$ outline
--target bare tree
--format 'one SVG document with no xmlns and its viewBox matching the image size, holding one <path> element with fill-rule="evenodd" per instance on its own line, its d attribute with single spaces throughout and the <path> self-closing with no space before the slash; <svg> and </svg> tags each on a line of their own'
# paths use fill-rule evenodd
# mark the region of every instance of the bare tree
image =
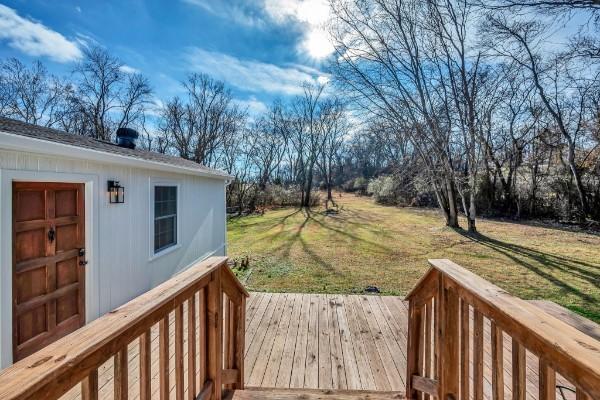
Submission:
<svg viewBox="0 0 600 400">
<path fill-rule="evenodd" d="M 425 2 L 400 2 L 389 0 L 334 0 L 332 4 L 333 12 L 332 31 L 337 53 L 335 71 L 337 81 L 356 98 L 361 107 L 399 127 L 399 131 L 406 135 L 426 166 L 430 181 L 448 226 L 459 227 L 454 156 L 452 149 L 453 123 L 447 111 L 450 104 L 447 85 L 448 72 L 441 59 L 439 40 L 441 34 L 435 32 L 436 27 L 431 24 L 431 7 L 446 6 Z"/>
<path fill-rule="evenodd" d="M 185 101 L 177 97 L 168 102 L 161 110 L 160 129 L 181 157 L 210 166 L 217 166 L 222 156 L 221 149 L 227 137 L 234 134 L 245 125 L 246 115 L 233 103 L 230 91 L 226 89 L 223 82 L 216 81 L 206 75 L 193 74 L 183 83 L 187 96 Z"/>
<path fill-rule="evenodd" d="M 540 55 L 545 26 L 537 21 L 512 21 L 501 15 L 493 15 L 489 14 L 485 28 L 490 36 L 494 37 L 494 44 L 488 44 L 496 55 L 513 61 L 527 72 L 546 111 L 551 118 L 557 131 L 561 134 L 566 143 L 567 149 L 566 162 L 575 182 L 581 214 L 581 218 L 585 219 L 589 212 L 586 190 L 581 177 L 580 167 L 577 163 L 576 156 L 578 142 L 581 138 L 583 122 L 589 102 L 587 100 L 593 90 L 597 90 L 598 82 L 598 72 L 584 68 L 581 75 L 581 64 L 573 65 L 570 59 L 563 54 L 552 55 L 545 59 Z"/>
<path fill-rule="evenodd" d="M 56 77 L 48 74 L 46 69 L 41 62 L 37 61 L 28 67 L 15 58 L 10 58 L 0 64 L 0 115 L 7 117 L 21 120 L 28 123 L 42 125 L 51 127 L 56 125 L 62 113 L 66 97 L 71 89 L 70 85 L 64 83 Z"/>
<path fill-rule="evenodd" d="M 105 50 L 99 47 L 93 47 L 84 51 L 84 58 L 75 69 L 77 91 L 71 102 L 73 110 L 71 114 L 73 118 L 84 121 L 73 126 L 81 130 L 75 133 L 88 135 L 98 139 L 111 140 L 112 135 L 117 128 L 127 125 L 132 125 L 140 121 L 150 98 L 152 92 L 148 80 L 138 73 L 129 74 L 123 71 L 123 63 L 117 58 L 111 55 Z"/>
<path fill-rule="evenodd" d="M 321 175 L 325 182 L 327 193 L 325 207 L 328 208 L 328 202 L 335 204 L 332 194 L 333 182 L 336 161 L 339 159 L 342 146 L 349 132 L 345 111 L 339 99 L 326 100 L 321 111 L 320 126 L 320 130 L 322 138 L 321 142 L 322 144 L 317 162 Z"/>
</svg>

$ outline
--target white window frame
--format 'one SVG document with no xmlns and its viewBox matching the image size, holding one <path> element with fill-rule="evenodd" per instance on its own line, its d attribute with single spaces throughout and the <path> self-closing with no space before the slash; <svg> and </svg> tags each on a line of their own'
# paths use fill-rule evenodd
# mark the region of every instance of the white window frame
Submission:
<svg viewBox="0 0 600 400">
<path fill-rule="evenodd" d="M 181 197 L 180 182 L 176 180 L 157 178 L 151 178 L 149 186 L 149 262 L 177 250 L 181 247 Z M 155 187 L 159 186 L 174 187 L 176 188 L 177 204 L 176 227 L 176 240 L 175 244 L 156 252 L 154 250 L 154 241 L 155 209 Z"/>
</svg>

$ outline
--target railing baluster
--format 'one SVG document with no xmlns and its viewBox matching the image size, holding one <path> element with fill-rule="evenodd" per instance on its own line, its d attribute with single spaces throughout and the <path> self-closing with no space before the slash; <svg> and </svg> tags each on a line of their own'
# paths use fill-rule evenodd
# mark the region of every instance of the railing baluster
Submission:
<svg viewBox="0 0 600 400">
<path fill-rule="evenodd" d="M 517 340 L 513 338 L 512 343 L 512 400 L 525 400 L 526 389 L 525 385 L 526 373 L 526 350 Z"/>
<path fill-rule="evenodd" d="M 426 303 L 425 310 L 425 338 L 424 342 L 425 346 L 425 355 L 424 361 L 425 367 L 424 376 L 431 378 L 432 377 L 431 370 L 432 370 L 431 361 L 432 346 L 431 341 L 432 334 L 431 330 L 432 320 L 432 298 Z M 426 394 L 423 396 L 426 400 L 430 399 L 430 395 Z"/>
<path fill-rule="evenodd" d="M 473 379 L 474 383 L 473 390 L 474 400 L 483 400 L 483 351 L 484 335 L 483 324 L 484 322 L 482 313 L 475 309 L 474 308 L 473 331 Z"/>
<path fill-rule="evenodd" d="M 223 305 L 223 350 L 224 354 L 223 361 L 223 369 L 231 369 L 231 364 L 230 362 L 231 358 L 231 344 L 230 340 L 231 334 L 230 327 L 231 329 L 230 310 L 230 303 L 228 297 L 224 294 L 222 295 Z M 229 385 L 225 384 L 225 388 L 229 388 Z"/>
<path fill-rule="evenodd" d="M 221 376 L 223 355 L 222 348 L 222 312 L 223 308 L 222 304 L 221 281 L 221 270 L 219 269 L 212 273 L 212 279 L 207 288 L 207 349 L 208 356 L 207 369 L 207 378 L 211 380 L 213 384 L 213 392 L 212 399 L 216 400 L 220 400 L 222 391 Z"/>
<path fill-rule="evenodd" d="M 183 337 L 183 302 L 175 308 L 175 371 L 176 393 L 176 400 L 183 400 L 184 394 L 184 382 Z"/>
<path fill-rule="evenodd" d="M 198 338 L 199 344 L 198 348 L 199 354 L 199 376 L 200 388 L 202 388 L 207 378 L 206 376 L 207 358 L 207 344 L 206 340 L 207 324 L 208 322 L 206 316 L 206 293 L 207 291 L 203 288 L 199 293 L 199 303 L 198 307 L 199 325 L 199 331 Z"/>
<path fill-rule="evenodd" d="M 126 345 L 125 347 L 118 352 L 114 356 L 114 400 L 128 400 L 128 349 Z"/>
<path fill-rule="evenodd" d="M 169 313 L 159 322 L 159 382 L 160 400 L 169 400 L 169 327 Z"/>
<path fill-rule="evenodd" d="M 493 400 L 504 400 L 504 380 L 503 357 L 503 335 L 502 330 L 498 327 L 494 321 L 491 321 L 491 325 L 492 367 L 492 390 Z"/>
<path fill-rule="evenodd" d="M 188 372 L 188 400 L 194 400 L 196 396 L 196 346 L 196 328 L 195 324 L 196 320 L 195 313 L 195 293 L 188 300 Z"/>
<path fill-rule="evenodd" d="M 470 309 L 469 304 L 465 299 L 461 299 L 461 374 L 461 381 L 460 388 L 462 400 L 470 400 L 470 356 Z"/>
<path fill-rule="evenodd" d="M 236 314 L 234 319 L 236 323 L 235 357 L 235 366 L 238 370 L 238 380 L 235 385 L 234 389 L 243 389 L 244 385 L 244 362 L 245 340 L 245 318 L 246 300 L 245 296 L 242 296 L 240 305 L 236 307 Z"/>
<path fill-rule="evenodd" d="M 425 322 L 427 317 L 426 312 L 426 306 L 420 306 L 421 311 L 421 316 L 419 330 L 419 335 L 421 338 L 419 341 L 417 367 L 418 371 L 417 375 L 422 377 L 426 375 L 424 375 L 424 366 L 425 344 L 425 337 L 424 333 L 425 329 Z M 417 399 L 424 399 L 424 394 L 419 390 Z"/>
<path fill-rule="evenodd" d="M 547 363 L 541 356 L 539 359 L 539 400 L 555 400 L 556 396 L 556 373 Z"/>
<path fill-rule="evenodd" d="M 406 383 L 407 387 L 406 394 L 408 399 L 416 399 L 418 392 L 412 387 L 412 376 L 419 374 L 418 364 L 419 354 L 417 350 L 420 346 L 420 342 L 422 339 L 420 335 L 420 330 L 422 317 L 421 312 L 421 308 L 415 304 L 414 300 L 409 300 L 408 332 L 407 372 L 407 378 Z"/>
<path fill-rule="evenodd" d="M 151 335 L 149 329 L 140 336 L 139 350 L 140 364 L 140 399 L 145 400 L 149 400 L 151 396 Z"/>
<path fill-rule="evenodd" d="M 94 368 L 89 374 L 82 382 L 81 385 L 82 396 L 82 400 L 98 400 L 98 388 L 99 390 L 98 381 L 98 370 Z"/>
</svg>

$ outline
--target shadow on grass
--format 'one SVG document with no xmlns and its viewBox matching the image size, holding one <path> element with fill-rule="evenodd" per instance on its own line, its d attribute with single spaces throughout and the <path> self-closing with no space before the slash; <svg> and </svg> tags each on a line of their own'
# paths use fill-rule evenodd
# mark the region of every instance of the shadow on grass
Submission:
<svg viewBox="0 0 600 400">
<path fill-rule="evenodd" d="M 560 279 L 553 275 L 550 271 L 558 271 L 566 274 L 586 281 L 596 288 L 600 288 L 600 271 L 600 266 L 592 264 L 575 259 L 543 252 L 516 244 L 509 243 L 494 239 L 479 233 L 473 234 L 467 232 L 461 229 L 454 229 L 457 233 L 479 244 L 487 247 L 507 257 L 516 263 L 533 272 L 557 286 L 587 302 L 595 303 L 599 300 L 583 292 L 565 280 Z"/>
<path fill-rule="evenodd" d="M 304 229 L 309 222 L 314 223 L 325 230 L 352 239 L 353 241 L 365 243 L 368 246 L 376 248 L 385 253 L 392 253 L 393 250 L 376 242 L 365 239 L 339 228 L 332 226 L 319 218 L 315 218 L 316 214 L 309 209 L 305 208 L 294 211 L 282 218 L 268 229 L 271 229 L 277 226 L 283 226 L 280 230 L 261 240 L 271 240 L 275 242 L 280 239 L 284 239 L 282 244 L 272 249 L 271 252 L 276 253 L 280 253 L 282 258 L 289 259 L 292 247 L 297 243 L 299 243 L 304 253 L 317 265 L 331 273 L 339 274 L 332 264 L 319 255 L 306 240 L 302 236 Z M 287 219 L 299 213 L 303 213 L 304 218 L 295 231 L 289 236 L 290 230 L 284 232 L 283 227 Z M 342 224 L 348 221 L 342 220 Z M 284 235 L 289 235 L 283 238 Z"/>
<path fill-rule="evenodd" d="M 280 225 L 283 226 L 287 220 L 289 218 L 300 212 L 304 214 L 304 219 L 292 235 L 279 246 L 272 249 L 273 253 L 281 252 L 282 258 L 289 259 L 291 250 L 295 243 L 299 242 L 304 252 L 311 258 L 313 262 L 329 272 L 335 272 L 333 266 L 313 251 L 302 237 L 302 233 L 305 227 L 311 219 L 311 212 L 307 209 L 299 209 L 282 218 L 277 224 L 273 225 L 270 229 Z M 285 234 L 283 227 L 279 231 L 265 239 L 275 241 L 276 239 Z"/>
</svg>

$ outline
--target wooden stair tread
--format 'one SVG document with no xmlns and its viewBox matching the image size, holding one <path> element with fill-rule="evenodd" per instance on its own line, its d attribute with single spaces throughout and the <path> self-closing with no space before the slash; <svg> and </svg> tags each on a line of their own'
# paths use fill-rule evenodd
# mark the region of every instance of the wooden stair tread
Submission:
<svg viewBox="0 0 600 400">
<path fill-rule="evenodd" d="M 380 391 L 342 390 L 300 389 L 262 388 L 249 388 L 242 390 L 228 391 L 223 397 L 224 400 L 257 400 L 261 399 L 272 400 L 293 400 L 297 399 L 308 400 L 373 400 L 405 399 L 404 392 Z"/>
</svg>

